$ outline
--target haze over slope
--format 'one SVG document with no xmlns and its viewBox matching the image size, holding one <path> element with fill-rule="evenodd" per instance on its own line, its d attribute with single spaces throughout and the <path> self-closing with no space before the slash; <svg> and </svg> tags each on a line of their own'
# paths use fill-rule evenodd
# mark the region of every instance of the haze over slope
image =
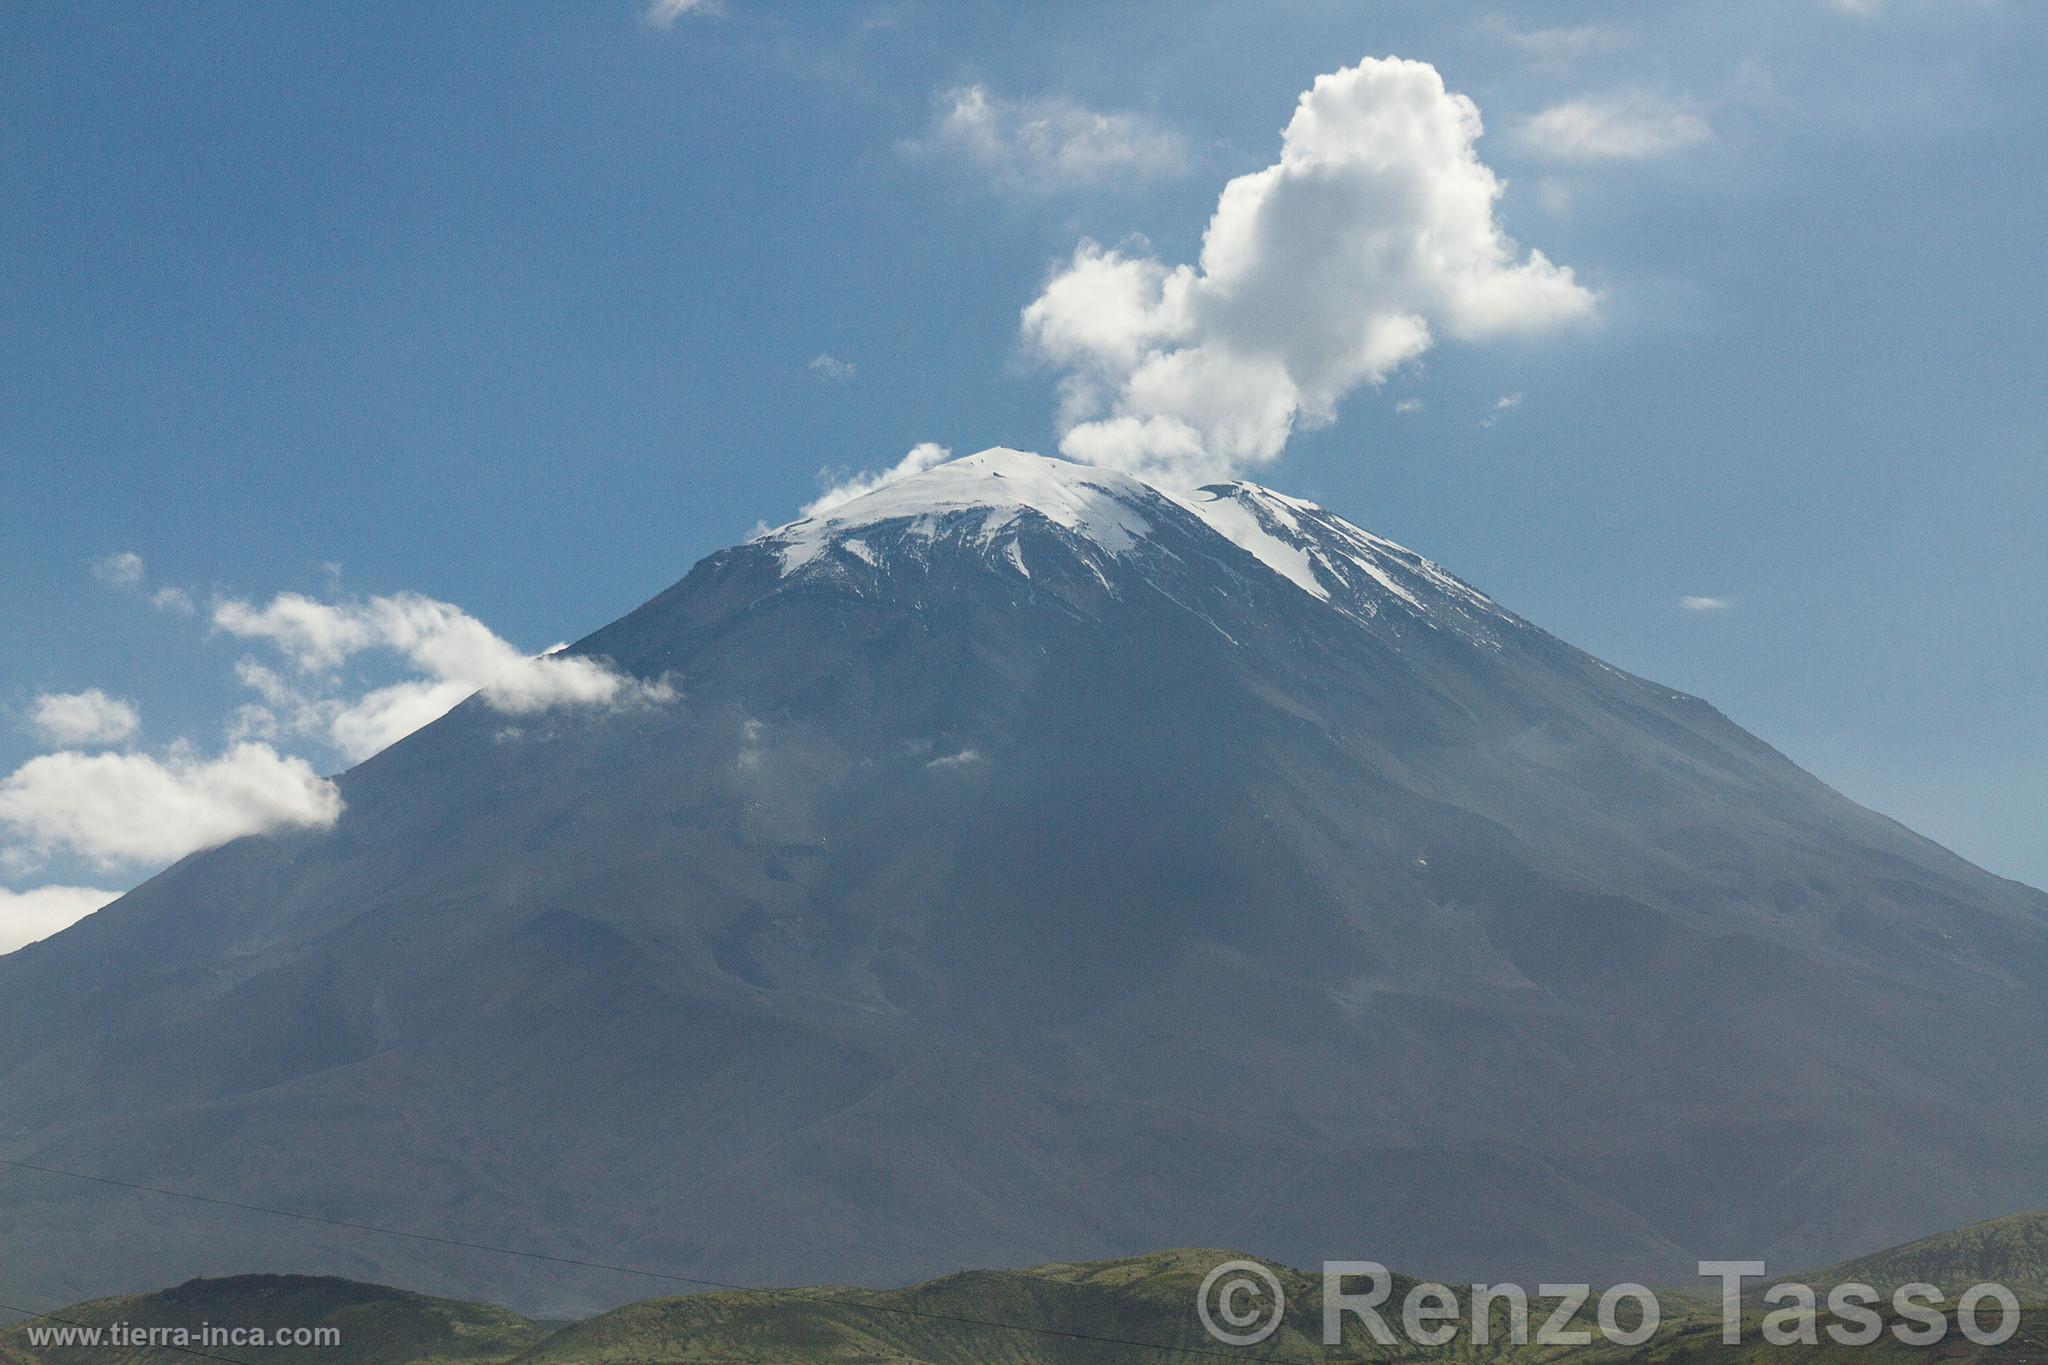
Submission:
<svg viewBox="0 0 2048 1365">
<path fill-rule="evenodd" d="M 676 692 L 672 703 L 514 723 L 471 703 L 339 779 L 347 809 L 332 832 L 247 839 L 185 862 L 59 937 L 0 960 L 0 1154 L 340 1216 L 740 1282 L 905 1281 L 957 1268 L 1126 1254 L 1161 1245 L 1239 1245 L 1295 1263 L 1364 1256 L 1435 1276 L 1677 1279 L 1703 1254 L 1807 1264 L 2048 1199 L 2048 896 L 1999 880 L 1836 794 L 1699 700 L 1623 673 L 1549 636 L 1422 558 L 1313 506 L 1242 483 L 1175 498 L 1117 473 L 998 450 L 937 468 L 705 559 L 679 584 L 574 648 Z M 635 1289 L 223 1214 L 202 1219 L 16 1172 L 0 1183 L 10 1227 L 0 1271 L 53 1300 L 232 1269 L 321 1268 L 560 1311 L 635 1298 Z"/>
</svg>

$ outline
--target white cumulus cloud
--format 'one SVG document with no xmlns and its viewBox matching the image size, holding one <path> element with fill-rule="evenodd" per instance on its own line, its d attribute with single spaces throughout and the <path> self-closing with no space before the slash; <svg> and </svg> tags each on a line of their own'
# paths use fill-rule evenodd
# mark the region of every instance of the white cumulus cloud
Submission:
<svg viewBox="0 0 2048 1365">
<path fill-rule="evenodd" d="M 54 747 L 98 746 L 117 744 L 136 735 L 141 725 L 137 709 L 127 701 L 112 697 L 97 687 L 76 693 L 46 693 L 36 696 L 28 719 L 39 739 Z"/>
<path fill-rule="evenodd" d="M 1331 422 L 1341 397 L 1361 384 L 1376 384 L 1432 346 L 1437 330 L 1468 340 L 1550 328 L 1589 316 L 1596 301 L 1567 268 L 1514 244 L 1493 217 L 1503 185 L 1476 155 L 1480 112 L 1424 62 L 1375 58 L 1316 79 L 1285 128 L 1279 162 L 1227 184 L 1205 233 L 1198 265 L 1176 265 L 1084 241 L 1021 316 L 1025 338 L 1041 357 L 1064 371 L 1060 420 L 1063 454 L 1178 486 L 1202 482 L 1276 459 L 1296 424 Z"/>
<path fill-rule="evenodd" d="M 844 380 L 852 378 L 856 372 L 856 364 L 822 352 L 812 358 L 808 363 L 808 368 L 821 377 L 830 380 Z"/>
<path fill-rule="evenodd" d="M 1186 149 L 1180 137 L 1142 114 L 1126 111 L 1101 111 L 1059 94 L 1007 99 L 978 83 L 946 90 L 937 97 L 932 128 L 916 150 L 948 152 L 980 168 L 999 188 L 1033 193 L 1094 184 L 1113 177 L 1149 177 L 1177 173 L 1186 166 Z"/>
<path fill-rule="evenodd" d="M 217 603 L 211 617 L 216 628 L 240 638 L 265 641 L 280 651 L 302 677 L 295 681 L 251 659 L 237 667 L 239 679 L 264 699 L 263 708 L 244 708 L 235 721 L 240 733 L 318 733 L 352 761 L 365 758 L 435 719 L 474 693 L 493 709 L 508 714 L 527 714 L 559 706 L 606 707 L 673 699 L 668 684 L 637 681 L 598 659 L 552 651 L 538 656 L 525 653 L 452 604 L 410 592 L 337 604 L 287 592 L 260 606 L 234 599 Z M 330 671 L 370 649 L 395 653 L 423 675 L 351 697 L 329 681 Z"/>
<path fill-rule="evenodd" d="M 156 752 L 88 750 L 132 739 L 140 725 L 134 705 L 100 690 L 39 694 L 25 719 L 38 737 L 62 750 L 33 758 L 0 779 L 0 869 L 18 878 L 57 857 L 74 857 L 106 869 L 164 863 L 242 836 L 280 829 L 331 827 L 343 811 L 338 789 L 292 749 L 311 739 L 355 761 L 369 756 L 475 696 L 494 711 L 520 716 L 560 707 L 614 708 L 674 700 L 667 681 L 645 682 L 559 645 L 538 657 L 522 652 L 454 605 L 411 592 L 336 602 L 285 592 L 263 603 L 217 600 L 209 617 L 220 632 L 269 645 L 282 657 L 276 667 L 251 657 L 238 661 L 236 679 L 256 697 L 228 717 L 226 750 L 208 758 L 186 740 Z M 379 653 L 382 676 L 356 665 Z"/>
<path fill-rule="evenodd" d="M 915 446 L 896 464 L 884 470 L 864 472 L 833 484 L 799 511 L 799 518 L 813 517 L 887 485 L 923 472 L 947 461 L 951 456 L 951 449 L 926 441 Z M 835 477 L 831 471 L 820 471 L 821 481 Z"/>
<path fill-rule="evenodd" d="M 1713 136 L 1708 120 L 1683 106 L 1655 96 L 1637 93 L 1608 97 L 1574 99 L 1549 107 L 1524 122 L 1520 137 L 1535 153 L 1554 161 L 1640 160 L 1698 145 Z"/>
<path fill-rule="evenodd" d="M 0 954 L 5 954 L 56 933 L 118 898 L 123 893 L 84 886 L 48 885 L 19 892 L 0 887 Z"/>
<path fill-rule="evenodd" d="M 283 756 L 265 744 L 243 743 L 208 761 L 179 748 L 163 759 L 142 754 L 61 752 L 33 758 L 0 782 L 0 825 L 16 861 L 73 853 L 104 867 L 165 862 L 242 836 L 285 827 L 331 827 L 343 809 L 338 791 L 300 758 Z"/>
<path fill-rule="evenodd" d="M 471 694 L 474 689 L 461 682 L 411 680 L 376 688 L 352 700 L 319 707 L 331 744 L 352 762 L 372 756 L 442 716 Z"/>
</svg>

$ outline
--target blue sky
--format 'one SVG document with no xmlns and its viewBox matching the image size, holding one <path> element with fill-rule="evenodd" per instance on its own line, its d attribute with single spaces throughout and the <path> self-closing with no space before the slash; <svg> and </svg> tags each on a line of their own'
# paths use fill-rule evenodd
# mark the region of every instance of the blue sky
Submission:
<svg viewBox="0 0 2048 1365">
<path fill-rule="evenodd" d="M 1273 164 L 1297 100 L 1318 76 L 1391 54 L 1428 63 L 1485 118 L 1476 156 L 1503 181 L 1497 225 L 1564 268 L 1595 303 L 1562 323 L 1467 337 L 1440 325 L 1427 352 L 1343 390 L 1329 424 L 1297 423 L 1281 454 L 1247 472 L 1426 552 L 1538 623 L 1624 667 L 1700 694 L 1837 786 L 2004 874 L 2048 885 L 2048 727 L 2039 686 L 2048 631 L 2048 266 L 2041 258 L 2048 12 L 2017 0 L 1889 0 L 1464 6 L 1438 3 L 996 5 L 726 1 L 650 18 L 643 5 L 12 8 L 0 33 L 0 616 L 22 644 L 0 664 L 0 778 L 67 746 L 39 699 L 98 690 L 134 709 L 85 747 L 111 760 L 200 767 L 226 752 L 240 708 L 265 700 L 236 666 L 251 656 L 290 680 L 314 646 L 262 611 L 284 592 L 327 605 L 318 627 L 368 632 L 316 702 L 329 708 L 420 671 L 370 602 L 445 602 L 526 652 L 579 636 L 653 595 L 697 559 L 816 497 L 820 471 L 887 467 L 914 446 L 1060 448 L 1059 370 L 1020 331 L 1020 315 L 1087 238 L 1135 259 L 1194 262 L 1224 182 Z M 132 885 L 161 863 L 17 827 L 0 887 Z M 347 761 L 325 731 L 256 732 L 238 731 L 325 773 Z M 240 633 L 212 623 L 226 601 L 251 607 Z"/>
</svg>

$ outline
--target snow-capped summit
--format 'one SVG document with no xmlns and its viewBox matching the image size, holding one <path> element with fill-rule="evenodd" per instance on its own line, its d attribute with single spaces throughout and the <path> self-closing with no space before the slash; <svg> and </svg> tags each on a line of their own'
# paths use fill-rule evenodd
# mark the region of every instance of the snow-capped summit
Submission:
<svg viewBox="0 0 2048 1365">
<path fill-rule="evenodd" d="M 911 534 L 931 541 L 971 520 L 971 540 L 986 546 L 1022 516 L 1034 515 L 1090 541 L 1113 554 L 1125 553 L 1152 529 L 1144 510 L 1165 495 L 1129 475 L 997 446 L 887 484 L 823 512 L 770 531 L 759 539 L 779 550 L 785 575 L 812 563 L 833 546 L 865 546 L 858 533 L 895 522 Z"/>
<path fill-rule="evenodd" d="M 1314 504 L 1242 480 L 1177 494 L 1123 473 L 999 446 L 910 475 L 756 538 L 778 554 L 782 575 L 880 566 L 906 548 L 920 564 L 941 544 L 964 550 L 1029 579 L 1033 561 L 1019 534 L 1036 524 L 1105 581 L 1110 559 L 1138 567 L 1169 568 L 1183 559 L 1181 537 L 1217 537 L 1247 554 L 1266 571 L 1349 618 L 1368 620 L 1390 609 L 1434 627 L 1447 626 L 1470 635 L 1515 619 L 1482 594 L 1407 547 L 1372 534 Z"/>
</svg>

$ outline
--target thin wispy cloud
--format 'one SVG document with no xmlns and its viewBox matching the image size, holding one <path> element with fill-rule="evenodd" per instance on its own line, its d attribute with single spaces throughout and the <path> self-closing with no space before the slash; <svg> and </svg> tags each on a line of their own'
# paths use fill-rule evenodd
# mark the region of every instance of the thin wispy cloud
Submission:
<svg viewBox="0 0 2048 1365">
<path fill-rule="evenodd" d="M 1629 47 L 1636 37 L 1630 30 L 1607 24 L 1584 24 L 1522 28 L 1501 16 L 1491 16 L 1479 25 L 1483 31 L 1535 61 L 1550 63 L 1571 62 Z"/>
<path fill-rule="evenodd" d="M 1482 428 L 1492 428 L 1498 424 L 1502 414 L 1519 407 L 1523 401 L 1523 394 L 1518 392 L 1501 396 L 1495 400 L 1489 413 L 1478 421 L 1477 425 Z"/>
<path fill-rule="evenodd" d="M 1520 128 L 1520 139 L 1531 151 L 1550 160 L 1574 162 L 1642 160 L 1695 146 L 1712 138 L 1712 129 L 1706 118 L 1684 106 L 1657 96 L 1634 92 L 1622 95 L 1573 99 L 1547 108 L 1527 120 Z"/>
<path fill-rule="evenodd" d="M 644 12 L 644 21 L 653 26 L 663 28 L 671 27 L 686 16 L 703 16 L 723 12 L 722 0 L 652 0 Z"/>
<path fill-rule="evenodd" d="M 807 362 L 808 368 L 820 377 L 828 380 L 839 381 L 851 379 L 856 373 L 855 363 L 821 352 Z"/>
<path fill-rule="evenodd" d="M 1690 612 L 1713 612 L 1729 610 L 1733 605 L 1730 600 L 1718 596 L 1689 595 L 1679 598 L 1679 607 Z"/>
<path fill-rule="evenodd" d="M 951 155 L 978 169 L 997 189 L 1035 195 L 1118 180 L 1153 178 L 1181 173 L 1187 165 L 1186 147 L 1179 135 L 1144 114 L 1130 111 L 1099 110 L 1060 94 L 1007 98 L 979 83 L 945 90 L 936 97 L 932 123 L 923 139 L 906 145 L 912 152 Z"/>
<path fill-rule="evenodd" d="M 92 561 L 90 567 L 94 576 L 102 582 L 114 587 L 133 588 L 141 585 L 145 572 L 145 565 L 141 555 L 131 551 L 112 554 Z"/>
<path fill-rule="evenodd" d="M 109 586 L 138 593 L 148 591 L 147 582 L 149 576 L 144 559 L 137 552 L 125 551 L 90 561 L 88 566 L 94 578 Z M 173 585 L 162 585 L 149 593 L 148 602 L 158 609 L 188 615 L 196 611 L 196 601 L 187 589 Z"/>
<path fill-rule="evenodd" d="M 1480 111 L 1425 62 L 1375 59 L 1320 77 L 1299 101 L 1275 164 L 1227 184 L 1204 236 L 1199 263 L 1177 265 L 1084 241 L 1022 314 L 1023 334 L 1036 354 L 1061 371 L 1060 449 L 1067 457 L 1182 486 L 1205 483 L 1278 458 L 1296 424 L 1328 424 L 1348 391 L 1379 382 L 1432 347 L 1438 330 L 1461 340 L 1540 332 L 1591 316 L 1596 300 L 1568 269 L 1511 241 L 1493 216 L 1503 185 L 1477 157 Z"/>
<path fill-rule="evenodd" d="M 193 615 L 197 609 L 197 604 L 190 592 L 183 588 L 175 586 L 164 586 L 155 591 L 149 599 L 153 607 L 183 615 Z"/>
</svg>

